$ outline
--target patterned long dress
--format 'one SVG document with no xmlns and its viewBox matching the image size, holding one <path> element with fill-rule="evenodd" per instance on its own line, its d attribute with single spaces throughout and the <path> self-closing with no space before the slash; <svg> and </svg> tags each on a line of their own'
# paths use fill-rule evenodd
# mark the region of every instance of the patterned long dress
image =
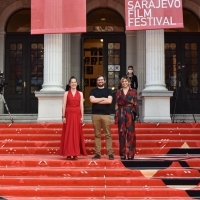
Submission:
<svg viewBox="0 0 200 200">
<path fill-rule="evenodd" d="M 123 89 L 121 89 L 117 90 L 116 94 L 115 115 L 115 123 L 118 124 L 119 142 L 119 151 L 121 159 L 133 159 L 135 154 L 136 148 L 136 143 L 135 126 L 135 122 L 132 117 L 132 113 L 130 112 L 134 111 L 138 114 L 137 94 L 136 90 L 130 88 L 125 96 Z"/>
</svg>

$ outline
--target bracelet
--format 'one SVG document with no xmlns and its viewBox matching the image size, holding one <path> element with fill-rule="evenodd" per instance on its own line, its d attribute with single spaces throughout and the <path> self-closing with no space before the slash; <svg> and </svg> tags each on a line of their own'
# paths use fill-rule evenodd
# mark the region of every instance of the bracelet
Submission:
<svg viewBox="0 0 200 200">
<path fill-rule="evenodd" d="M 62 116 L 62 118 L 65 118 L 65 116 Z"/>
</svg>

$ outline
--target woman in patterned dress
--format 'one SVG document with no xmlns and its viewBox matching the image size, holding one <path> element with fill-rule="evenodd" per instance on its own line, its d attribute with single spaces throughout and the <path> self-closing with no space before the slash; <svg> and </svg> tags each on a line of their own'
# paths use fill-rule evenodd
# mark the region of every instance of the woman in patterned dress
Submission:
<svg viewBox="0 0 200 200">
<path fill-rule="evenodd" d="M 115 115 L 115 124 L 118 124 L 119 142 L 119 153 L 122 160 L 128 159 L 129 160 L 133 160 L 135 155 L 136 147 L 135 123 L 135 122 L 134 118 L 133 120 L 132 112 L 135 112 L 138 117 L 137 91 L 134 89 L 130 88 L 131 83 L 129 77 L 125 76 L 121 78 L 121 89 L 117 90 L 116 94 Z"/>
</svg>

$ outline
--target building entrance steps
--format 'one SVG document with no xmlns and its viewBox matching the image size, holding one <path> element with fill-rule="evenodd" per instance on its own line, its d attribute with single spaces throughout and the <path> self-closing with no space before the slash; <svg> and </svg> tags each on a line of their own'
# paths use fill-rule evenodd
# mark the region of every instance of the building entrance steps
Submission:
<svg viewBox="0 0 200 200">
<path fill-rule="evenodd" d="M 117 126 L 113 124 L 111 126 L 115 159 L 110 161 L 106 153 L 104 137 L 102 133 L 102 155 L 100 160 L 91 160 L 94 153 L 94 136 L 92 124 L 86 124 L 83 127 L 85 142 L 88 156 L 84 157 L 80 156 L 78 160 L 66 160 L 66 158 L 59 156 L 59 148 L 62 125 L 61 123 L 2 123 L 0 126 L 0 140 L 1 144 L 0 153 L 0 169 L 1 179 L 0 196 L 6 199 L 45 199 L 112 199 L 145 199 L 149 198 L 154 199 L 174 199 L 185 200 L 195 198 L 200 198 L 200 171 L 200 124 L 185 123 L 177 124 L 159 124 L 153 123 L 149 124 L 137 123 L 136 126 L 137 146 L 136 155 L 134 160 L 121 161 L 118 155 L 118 137 Z"/>
</svg>

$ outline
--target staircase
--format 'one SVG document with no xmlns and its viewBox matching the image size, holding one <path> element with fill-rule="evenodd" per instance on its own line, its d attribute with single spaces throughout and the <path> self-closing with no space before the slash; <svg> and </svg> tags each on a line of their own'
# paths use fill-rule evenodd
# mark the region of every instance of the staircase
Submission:
<svg viewBox="0 0 200 200">
<path fill-rule="evenodd" d="M 170 200 L 174 199 L 179 200 L 200 199 L 200 124 L 181 123 L 167 124 L 153 124 L 136 123 L 137 149 L 135 160 L 121 162 L 118 155 L 118 140 L 117 127 L 112 125 L 113 144 L 115 155 L 115 160 L 109 161 L 106 153 L 104 136 L 102 133 L 102 159 L 98 160 L 92 160 L 91 158 L 94 153 L 94 136 L 93 129 L 91 124 L 87 124 L 83 127 L 84 131 L 84 135 L 88 156 L 82 157 L 75 161 L 67 160 L 59 155 L 59 148 L 62 124 L 58 123 L 26 123 L 10 124 L 5 123 L 0 125 L 0 199 L 14 200 L 33 199 L 43 200 L 50 199 L 61 199 L 65 200 L 82 199 L 87 200 L 114 199 L 148 199 L 155 200 L 159 199 Z"/>
</svg>

